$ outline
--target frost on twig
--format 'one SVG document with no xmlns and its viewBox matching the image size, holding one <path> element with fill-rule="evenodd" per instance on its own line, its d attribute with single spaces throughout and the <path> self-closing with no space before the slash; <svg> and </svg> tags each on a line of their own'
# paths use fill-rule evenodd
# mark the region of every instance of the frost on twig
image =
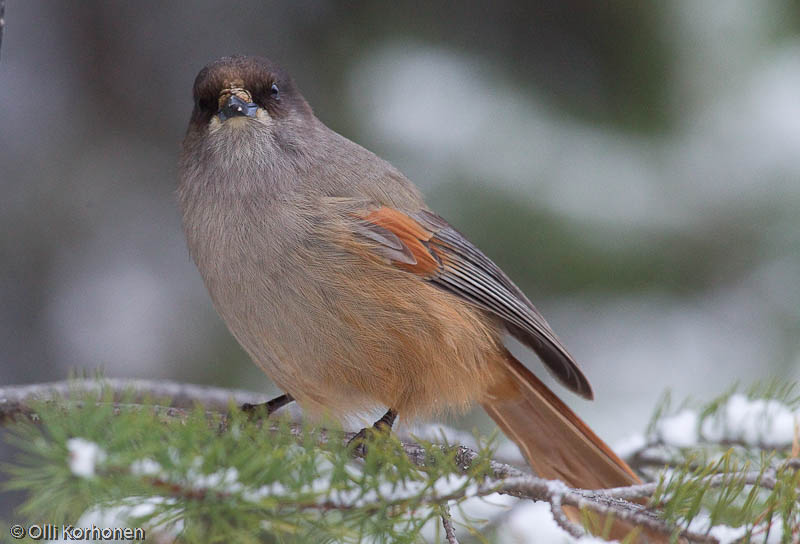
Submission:
<svg viewBox="0 0 800 544">
<path fill-rule="evenodd" d="M 441 518 L 445 534 L 445 539 L 448 544 L 459 544 L 457 539 L 449 506 L 446 503 L 442 508 Z"/>
<path fill-rule="evenodd" d="M 10 487 L 27 490 L 32 496 L 23 510 L 40 516 L 58 506 L 53 514 L 73 521 L 93 509 L 141 501 L 151 506 L 146 517 L 153 526 L 174 528 L 185 542 L 236 538 L 236 531 L 255 526 L 270 535 L 300 534 L 357 542 L 366 537 L 423 534 L 439 519 L 447 542 L 457 542 L 454 520 L 473 531 L 476 516 L 490 521 L 483 527 L 502 535 L 505 528 L 519 526 L 531 510 L 513 504 L 547 502 L 547 522 L 565 538 L 579 538 L 586 532 L 565 515 L 563 507 L 575 508 L 601 518 L 610 515 L 655 533 L 681 536 L 686 542 L 713 542 L 796 529 L 798 468 L 791 444 L 760 458 L 747 449 L 749 444 L 785 446 L 786 414 L 797 408 L 789 403 L 737 399 L 734 393 L 698 411 L 686 433 L 676 428 L 690 420 L 684 408 L 671 411 L 662 409 L 646 435 L 631 442 L 630 460 L 660 447 L 671 462 L 658 473 L 650 463 L 642 469 L 655 477 L 649 484 L 588 492 L 538 478 L 521 468 L 496 460 L 487 444 L 473 437 L 453 435 L 473 447 L 452 443 L 446 433 L 436 442 L 404 435 L 402 441 L 378 435 L 379 445 L 368 448 L 367 457 L 355 463 L 346 445 L 352 434 L 335 428 L 315 429 L 304 426 L 297 412 L 257 423 L 248 422 L 232 409 L 237 404 L 263 402 L 264 397 L 252 393 L 166 383 L 91 380 L 0 389 L 0 422 L 16 422 L 17 445 L 25 452 L 24 462 L 11 468 Z M 778 416 L 777 422 L 740 428 L 747 405 Z M 44 485 L 39 476 L 43 468 L 59 477 L 60 486 Z M 726 445 L 732 436 L 748 455 L 737 455 Z M 705 457 L 696 454 L 697 449 L 714 439 L 714 450 Z"/>
</svg>

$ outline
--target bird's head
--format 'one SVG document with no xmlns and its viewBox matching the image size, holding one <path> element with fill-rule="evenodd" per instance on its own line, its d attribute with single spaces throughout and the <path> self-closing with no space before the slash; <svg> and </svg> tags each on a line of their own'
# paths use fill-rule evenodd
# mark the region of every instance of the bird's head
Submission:
<svg viewBox="0 0 800 544">
<path fill-rule="evenodd" d="M 234 56 L 224 57 L 209 64 L 197 74 L 193 89 L 194 107 L 184 143 L 182 169 L 189 171 L 202 167 L 237 174 L 239 178 L 248 173 L 251 178 L 262 177 L 267 170 L 283 166 L 300 164 L 312 145 L 313 135 L 319 125 L 309 106 L 287 73 L 271 61 L 262 57 Z"/>
<path fill-rule="evenodd" d="M 196 77 L 193 90 L 194 104 L 189 130 L 210 133 L 221 130 L 230 131 L 245 127 L 276 132 L 282 124 L 294 124 L 298 121 L 313 116 L 311 109 L 297 89 L 292 78 L 283 70 L 266 58 L 245 56 L 224 57 L 209 64 Z"/>
</svg>

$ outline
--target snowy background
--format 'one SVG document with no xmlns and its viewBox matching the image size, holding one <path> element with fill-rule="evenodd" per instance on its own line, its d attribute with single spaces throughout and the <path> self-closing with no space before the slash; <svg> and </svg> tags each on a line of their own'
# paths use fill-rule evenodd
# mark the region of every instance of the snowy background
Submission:
<svg viewBox="0 0 800 544">
<path fill-rule="evenodd" d="M 598 398 L 591 404 L 565 394 L 565 400 L 612 444 L 643 428 L 661 392 L 704 397 L 765 376 L 797 379 L 800 359 L 800 5 L 787 1 L 673 1 L 651 6 L 627 1 L 608 5 L 585 0 L 528 2 L 462 3 L 457 10 L 399 2 L 379 7 L 370 2 L 124 3 L 95 0 L 78 3 L 8 0 L 0 73 L 0 384 L 64 379 L 70 372 L 102 368 L 107 376 L 161 378 L 274 391 L 268 379 L 252 366 L 218 319 L 185 248 L 174 197 L 177 154 L 191 107 L 190 90 L 195 73 L 208 61 L 229 53 L 265 54 L 286 65 L 323 122 L 393 162 L 425 191 L 430 204 L 495 259 L 537 304 L 587 372 Z M 492 431 L 488 418 L 477 412 L 449 423 Z M 0 494 L 0 513 L 17 500 Z"/>
</svg>

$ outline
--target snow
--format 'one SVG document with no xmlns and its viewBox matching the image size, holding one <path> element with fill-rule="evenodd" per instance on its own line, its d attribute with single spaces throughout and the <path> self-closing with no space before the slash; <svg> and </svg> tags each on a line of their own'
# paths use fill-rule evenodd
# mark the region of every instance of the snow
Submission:
<svg viewBox="0 0 800 544">
<path fill-rule="evenodd" d="M 643 434 L 639 433 L 629 436 L 617 442 L 613 448 L 614 451 L 619 457 L 624 459 L 632 455 L 646 446 L 647 440 Z"/>
<path fill-rule="evenodd" d="M 453 494 L 469 483 L 469 477 L 462 475 L 455 475 L 451 474 L 444 478 L 440 478 L 433 484 L 433 491 L 436 496 L 445 496 Z"/>
<path fill-rule="evenodd" d="M 667 445 L 679 447 L 690 447 L 695 445 L 701 440 L 708 442 L 732 441 L 754 446 L 784 447 L 792 444 L 798 432 L 799 414 L 781 402 L 773 399 L 752 399 L 743 394 L 738 393 L 730 396 L 719 410 L 700 420 L 700 416 L 696 410 L 684 409 L 673 415 L 662 418 L 656 425 L 656 438 Z M 621 450 L 623 456 L 631 453 L 645 444 L 639 437 L 632 437 L 629 442 L 623 443 Z"/>
<path fill-rule="evenodd" d="M 732 544 L 742 538 L 746 533 L 746 529 L 742 527 L 731 527 L 724 525 L 719 525 L 712 528 L 709 533 L 712 536 L 718 539 L 719 544 Z"/>
<path fill-rule="evenodd" d="M 358 487 L 347 490 L 330 489 L 330 484 L 326 474 L 320 478 L 315 480 L 310 491 L 319 495 L 317 499 L 318 503 L 331 503 L 342 506 L 360 507 L 377 502 L 393 502 L 406 500 L 421 496 L 442 497 L 456 493 L 462 490 L 465 497 L 474 497 L 479 489 L 476 484 L 468 485 L 469 479 L 465 476 L 451 475 L 438 479 L 429 490 L 427 482 L 419 481 L 382 482 L 376 490 L 370 490 L 365 493 Z"/>
<path fill-rule="evenodd" d="M 134 461 L 131 465 L 130 468 L 131 473 L 135 475 L 152 476 L 156 476 L 163 473 L 163 469 L 159 463 L 152 459 L 148 458 Z"/>
<path fill-rule="evenodd" d="M 791 444 L 795 436 L 798 419 L 798 414 L 794 413 L 784 404 L 775 400 L 751 399 L 742 394 L 734 394 L 728 400 L 725 406 L 717 416 L 710 418 L 703 422 L 702 429 L 702 436 L 708 440 L 719 440 L 723 438 L 753 445 L 784 446 Z"/>
<path fill-rule="evenodd" d="M 549 492 L 554 495 L 564 495 L 568 493 L 570 489 L 566 484 L 558 480 L 551 480 L 546 482 L 547 487 Z"/>
<path fill-rule="evenodd" d="M 255 489 L 246 489 L 242 490 L 241 495 L 244 500 L 251 502 L 258 502 L 267 497 L 279 497 L 287 494 L 288 490 L 279 482 L 274 482 L 270 484 L 261 486 Z"/>
<path fill-rule="evenodd" d="M 518 446 L 513 442 L 509 440 L 504 440 L 499 443 L 496 452 L 496 458 L 504 462 L 515 464 L 528 465 Z"/>
<path fill-rule="evenodd" d="M 741 541 L 742 537 L 746 535 L 747 531 L 745 527 L 732 527 L 725 525 L 717 525 L 709 529 L 710 519 L 707 512 L 703 512 L 693 519 L 689 526 L 689 530 L 699 533 L 708 533 L 719 540 L 719 544 L 733 544 Z M 766 529 L 765 525 L 758 526 L 753 532 L 753 541 L 760 542 L 767 544 L 778 544 L 782 542 L 783 530 L 783 525 L 780 519 L 773 519 L 772 524 L 770 528 L 768 537 L 765 540 Z"/>
<path fill-rule="evenodd" d="M 466 519 L 490 519 L 508 511 L 510 507 L 520 502 L 520 500 L 511 496 L 497 493 L 493 493 L 484 497 L 472 497 L 464 501 L 459 508 L 454 508 L 452 512 L 455 521 L 464 523 Z"/>
<path fill-rule="evenodd" d="M 681 447 L 689 447 L 695 445 L 698 440 L 698 415 L 694 410 L 685 409 L 672 416 L 664 418 L 658 423 L 657 430 L 660 439 L 666 444 Z"/>
<path fill-rule="evenodd" d="M 588 536 L 578 539 L 573 538 L 559 527 L 553 519 L 549 503 L 521 501 L 513 497 L 495 493 L 484 497 L 473 497 L 465 501 L 458 507 L 450 509 L 456 529 L 464 523 L 469 523 L 486 536 L 490 536 L 491 527 L 487 528 L 487 522 L 496 527 L 497 539 L 491 541 L 500 544 L 598 544 L 605 541 Z M 437 517 L 430 520 L 423 529 L 422 535 L 425 541 L 430 543 L 441 542 L 441 535 L 436 539 L 437 529 L 441 534 L 441 520 Z"/>
<path fill-rule="evenodd" d="M 98 463 L 103 461 L 107 456 L 105 452 L 100 446 L 93 442 L 80 438 L 72 438 L 67 440 L 66 444 L 69 456 L 68 462 L 71 472 L 79 477 L 89 478 L 95 476 L 95 468 Z"/>
<path fill-rule="evenodd" d="M 198 468 L 202 461 L 197 457 L 195 464 L 187 472 L 187 477 L 191 482 L 192 486 L 198 489 L 215 489 L 232 493 L 240 492 L 243 486 L 238 480 L 238 472 L 236 468 L 232 467 L 224 468 L 208 474 L 201 473 Z"/>
<path fill-rule="evenodd" d="M 526 502 L 511 510 L 506 522 L 501 525 L 498 531 L 498 543 L 503 544 L 573 544 L 577 543 L 584 544 L 605 543 L 606 541 L 593 537 L 587 536 L 577 539 L 571 536 L 558 526 L 553 518 L 551 509 L 549 504 L 544 502 L 536 502 L 530 503 Z"/>
</svg>

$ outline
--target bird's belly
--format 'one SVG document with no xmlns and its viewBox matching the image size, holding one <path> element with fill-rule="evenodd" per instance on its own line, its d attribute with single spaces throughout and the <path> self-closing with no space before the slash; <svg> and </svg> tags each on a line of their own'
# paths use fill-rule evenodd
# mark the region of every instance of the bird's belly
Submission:
<svg viewBox="0 0 800 544">
<path fill-rule="evenodd" d="M 497 323 L 480 311 L 410 273 L 380 263 L 358 259 L 337 249 L 314 247 L 307 252 L 308 245 L 266 256 L 257 252 L 236 250 L 237 242 L 206 249 L 214 262 L 203 265 L 204 279 L 218 311 L 239 343 L 278 386 L 293 396 L 308 410 L 336 415 L 358 412 L 380 405 L 397 409 L 405 418 L 453 407 L 464 407 L 481 395 L 490 383 L 500 341 Z"/>
</svg>

